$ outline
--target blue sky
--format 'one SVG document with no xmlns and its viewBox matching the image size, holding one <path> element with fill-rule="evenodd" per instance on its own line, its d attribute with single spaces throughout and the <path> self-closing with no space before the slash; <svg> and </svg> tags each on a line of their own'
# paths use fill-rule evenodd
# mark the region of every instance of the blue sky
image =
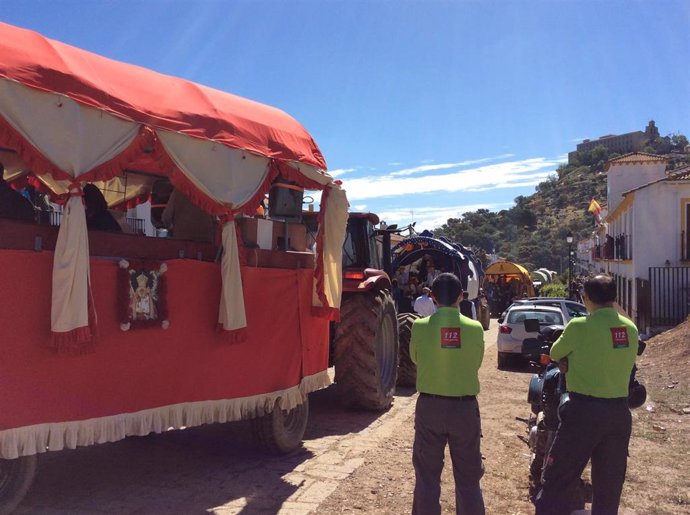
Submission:
<svg viewBox="0 0 690 515">
<path fill-rule="evenodd" d="M 510 207 L 515 197 L 533 193 L 535 185 L 552 173 L 581 139 L 640 130 L 653 118 L 663 135 L 678 132 L 690 135 L 690 2 L 684 1 L 442 1 L 312 0 L 308 1 L 0 0 L 0 20 L 100 54 L 198 82 L 278 107 L 295 117 L 309 130 L 321 148 L 331 172 L 344 182 L 353 209 L 377 212 L 388 222 L 404 224 L 414 219 L 418 228 L 439 226 L 448 218 L 483 207 L 495 210 Z"/>
</svg>

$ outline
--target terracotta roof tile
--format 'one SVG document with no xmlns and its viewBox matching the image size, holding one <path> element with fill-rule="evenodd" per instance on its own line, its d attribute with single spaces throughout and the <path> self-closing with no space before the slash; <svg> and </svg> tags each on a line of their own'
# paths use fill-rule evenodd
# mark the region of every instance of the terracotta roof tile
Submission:
<svg viewBox="0 0 690 515">
<path fill-rule="evenodd" d="M 666 157 L 642 152 L 632 152 L 607 161 L 605 168 L 607 172 L 611 165 L 616 164 L 636 164 L 662 162 L 666 162 L 668 161 Z"/>
<path fill-rule="evenodd" d="M 678 181 L 676 180 L 690 181 L 690 165 L 685 166 L 669 172 L 667 177 L 667 181 L 668 180 Z"/>
</svg>

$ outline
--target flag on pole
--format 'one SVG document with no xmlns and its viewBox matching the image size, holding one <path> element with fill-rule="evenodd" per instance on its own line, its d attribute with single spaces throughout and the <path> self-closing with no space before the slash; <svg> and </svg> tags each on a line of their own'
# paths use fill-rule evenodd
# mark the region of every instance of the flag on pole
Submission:
<svg viewBox="0 0 690 515">
<path fill-rule="evenodd" d="M 597 225 L 601 222 L 600 218 L 600 214 L 602 210 L 601 206 L 598 203 L 594 198 L 592 198 L 589 205 L 588 210 L 590 212 L 594 214 Z"/>
</svg>

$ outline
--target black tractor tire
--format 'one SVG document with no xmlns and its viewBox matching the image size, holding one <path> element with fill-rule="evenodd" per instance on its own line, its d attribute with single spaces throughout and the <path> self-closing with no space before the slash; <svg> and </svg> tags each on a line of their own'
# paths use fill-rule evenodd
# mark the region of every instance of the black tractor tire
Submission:
<svg viewBox="0 0 690 515">
<path fill-rule="evenodd" d="M 271 412 L 251 420 L 252 434 L 258 447 L 269 454 L 285 454 L 293 451 L 301 447 L 308 420 L 309 408 L 308 396 L 303 403 L 288 411 L 280 409 L 278 399 Z"/>
<path fill-rule="evenodd" d="M 35 455 L 11 459 L 0 459 L 0 514 L 5 515 L 13 512 L 23 499 L 27 493 L 34 479 L 36 473 L 38 457 Z"/>
<path fill-rule="evenodd" d="M 397 386 L 416 387 L 416 365 L 412 362 L 409 349 L 411 337 L 412 325 L 421 316 L 415 313 L 404 313 L 397 316 L 400 345 Z"/>
<path fill-rule="evenodd" d="M 340 322 L 336 325 L 334 339 L 334 358 L 336 391 L 341 401 L 346 407 L 373 410 L 385 410 L 391 406 L 396 383 L 398 356 L 398 334 L 394 301 L 388 289 L 343 295 L 340 312 Z"/>
</svg>

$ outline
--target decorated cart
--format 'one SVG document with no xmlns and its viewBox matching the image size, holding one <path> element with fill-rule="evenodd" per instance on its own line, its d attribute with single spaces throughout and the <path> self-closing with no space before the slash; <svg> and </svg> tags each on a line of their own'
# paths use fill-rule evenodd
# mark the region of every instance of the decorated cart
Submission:
<svg viewBox="0 0 690 515">
<path fill-rule="evenodd" d="M 528 270 L 519 264 L 507 261 L 497 261 L 487 267 L 483 287 L 489 299 L 492 313 L 499 316 L 514 300 L 526 297 L 531 297 L 535 296 L 535 292 L 531 276 Z"/>
<path fill-rule="evenodd" d="M 0 218 L 0 287 L 4 295 L 0 316 L 0 511 L 14 508 L 29 486 L 37 454 L 190 426 L 251 418 L 260 440 L 273 451 L 288 451 L 300 443 L 306 422 L 308 392 L 327 386 L 329 321 L 339 316 L 341 288 L 341 255 L 347 216 L 346 193 L 325 173 L 326 163 L 312 138 L 300 124 L 282 111 L 213 89 L 85 52 L 26 30 L 0 23 L 0 157 L 6 182 L 17 191 L 28 185 L 62 206 L 60 225 Z M 130 208 L 150 199 L 155 182 L 163 179 L 213 219 L 218 231 L 214 242 L 88 231 L 83 198 L 86 183 L 101 189 L 110 208 Z M 298 220 L 254 218 L 257 207 L 273 185 L 321 191 L 318 232 L 313 246 L 303 243 Z"/>
<path fill-rule="evenodd" d="M 411 236 L 397 243 L 392 249 L 392 270 L 398 270 L 401 266 L 418 276 L 420 281 L 425 281 L 427 272 L 426 267 L 430 262 L 438 272 L 452 272 L 460 278 L 464 290 L 468 292 L 469 298 L 474 299 L 478 296 L 480 284 L 484 276 L 483 268 L 480 260 L 476 258 L 473 252 L 462 245 L 444 238 L 434 238 L 430 232 L 426 231 L 419 235 Z"/>
</svg>

